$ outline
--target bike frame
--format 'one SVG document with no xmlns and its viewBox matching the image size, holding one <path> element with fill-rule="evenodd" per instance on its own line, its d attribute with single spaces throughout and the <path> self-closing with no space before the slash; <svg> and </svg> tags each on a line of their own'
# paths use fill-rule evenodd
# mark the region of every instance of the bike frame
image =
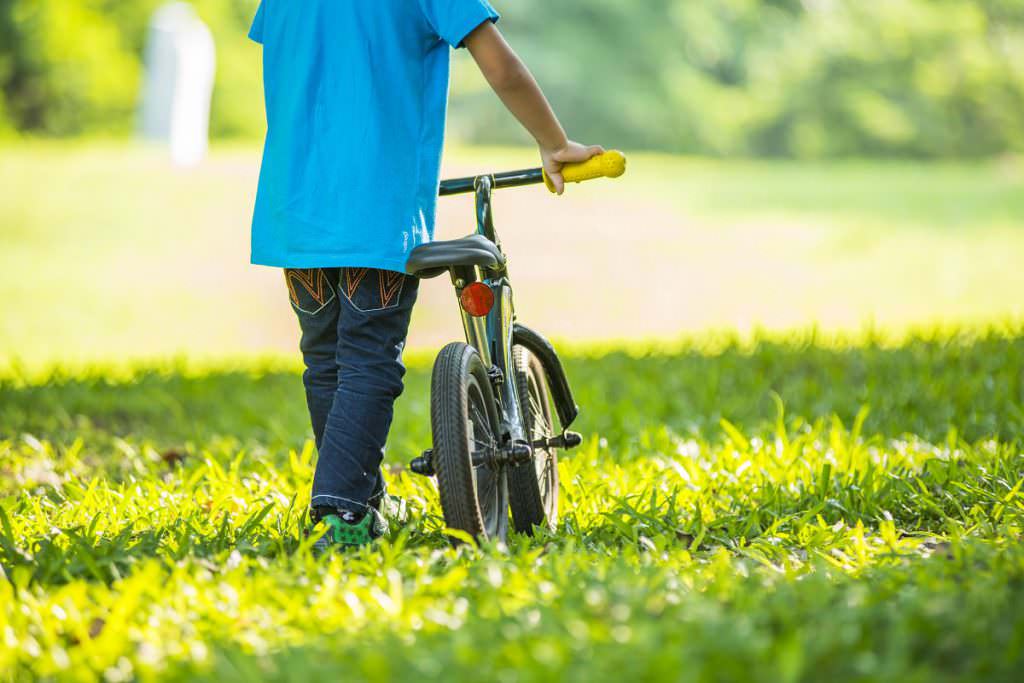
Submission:
<svg viewBox="0 0 1024 683">
<path fill-rule="evenodd" d="M 466 341 L 477 350 L 489 371 L 499 404 L 500 432 L 508 444 L 528 443 L 522 417 L 512 353 L 515 314 L 513 293 L 507 267 L 503 265 L 490 270 L 477 267 L 457 268 L 452 271 L 453 284 L 458 292 L 473 282 L 482 282 L 490 288 L 494 296 L 494 305 L 486 317 L 476 317 L 469 314 L 460 305 L 460 310 Z M 492 193 L 497 181 L 492 175 L 473 178 L 477 221 L 476 232 L 495 244 L 501 250 L 493 219 Z M 522 179 L 524 184 L 536 181 L 524 171 Z M 450 185 L 457 185 L 466 181 L 454 181 Z"/>
<path fill-rule="evenodd" d="M 467 343 L 476 349 L 489 372 L 499 405 L 500 435 L 509 441 L 506 446 L 530 443 L 524 427 L 512 354 L 513 344 L 520 344 L 527 348 L 540 360 L 547 373 L 554 403 L 564 433 L 579 414 L 563 368 L 552 346 L 541 335 L 516 323 L 513 293 L 506 264 L 486 269 L 476 266 L 451 268 L 452 281 L 458 295 L 470 283 L 483 282 L 494 294 L 494 305 L 486 317 L 474 317 L 459 306 Z M 445 196 L 473 192 L 475 196 L 476 218 L 476 232 L 495 244 L 504 255 L 495 227 L 492 208 L 493 190 L 543 183 L 542 169 L 526 170 L 443 181 L 438 195 Z"/>
</svg>

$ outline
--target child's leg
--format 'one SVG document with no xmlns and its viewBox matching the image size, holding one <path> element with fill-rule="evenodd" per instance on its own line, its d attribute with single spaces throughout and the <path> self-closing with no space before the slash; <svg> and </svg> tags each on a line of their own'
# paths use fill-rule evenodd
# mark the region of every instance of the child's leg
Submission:
<svg viewBox="0 0 1024 683">
<path fill-rule="evenodd" d="M 312 507 L 325 506 L 361 512 L 382 489 L 383 477 L 380 469 L 385 444 L 393 416 L 393 402 L 402 393 L 405 368 L 401 360 L 413 306 L 418 293 L 418 280 L 402 273 L 362 268 L 345 268 L 341 270 L 337 300 L 340 304 L 337 325 L 336 363 L 338 370 L 336 390 L 323 432 L 312 494 Z"/>
<path fill-rule="evenodd" d="M 317 450 L 321 450 L 324 431 L 338 386 L 338 318 L 341 304 L 337 301 L 340 268 L 322 269 L 288 269 L 284 271 L 292 306 L 300 322 L 301 336 L 300 346 L 306 368 L 303 377 L 306 399 Z M 376 503 L 384 492 L 384 480 L 381 472 L 370 500 Z"/>
<path fill-rule="evenodd" d="M 300 346 L 306 368 L 303 377 L 308 407 L 317 448 L 321 447 L 323 432 L 337 387 L 338 377 L 336 357 L 338 317 L 340 308 L 337 289 L 340 268 L 322 269 L 288 269 L 284 271 L 292 306 L 300 322 L 301 334 Z"/>
</svg>

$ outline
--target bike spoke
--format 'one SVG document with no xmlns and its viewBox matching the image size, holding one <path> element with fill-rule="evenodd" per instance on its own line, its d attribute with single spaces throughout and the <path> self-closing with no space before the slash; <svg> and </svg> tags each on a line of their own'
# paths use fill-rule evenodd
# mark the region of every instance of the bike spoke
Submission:
<svg viewBox="0 0 1024 683">
<path fill-rule="evenodd" d="M 489 422 L 485 416 L 476 405 L 472 405 L 471 410 L 472 414 L 470 419 L 474 422 L 474 429 L 478 429 L 493 440 L 493 436 L 490 429 Z"/>
<path fill-rule="evenodd" d="M 496 494 L 498 477 L 494 474 L 489 474 L 486 478 L 486 485 L 483 491 L 479 492 L 479 496 L 482 507 L 486 506 L 489 509 L 494 501 L 494 494 Z"/>
<path fill-rule="evenodd" d="M 548 457 L 545 460 L 541 473 L 540 480 L 542 484 L 543 484 L 549 489 L 552 478 L 554 463 L 552 458 Z"/>
<path fill-rule="evenodd" d="M 543 410 L 538 397 L 536 397 L 531 391 L 530 402 L 530 408 L 533 415 L 540 418 L 540 421 L 546 421 Z"/>
<path fill-rule="evenodd" d="M 473 468 L 478 468 L 486 464 L 486 457 L 490 451 L 494 450 L 496 442 L 491 433 L 488 422 L 475 402 L 471 402 L 470 407 L 471 416 L 470 421 L 472 426 L 471 435 Z M 478 434 L 484 437 L 478 439 Z"/>
<path fill-rule="evenodd" d="M 478 481 L 478 502 L 485 526 L 489 534 L 495 533 L 498 525 L 498 515 L 500 515 L 498 490 L 499 484 L 499 476 L 494 472 L 485 470 L 486 474 L 483 488 L 479 488 L 479 476 Z"/>
<path fill-rule="evenodd" d="M 471 451 L 474 461 L 480 456 L 486 456 L 495 450 L 495 441 L 482 441 L 474 438 L 473 441 L 475 448 Z M 473 464 L 475 467 L 480 465 Z"/>
</svg>

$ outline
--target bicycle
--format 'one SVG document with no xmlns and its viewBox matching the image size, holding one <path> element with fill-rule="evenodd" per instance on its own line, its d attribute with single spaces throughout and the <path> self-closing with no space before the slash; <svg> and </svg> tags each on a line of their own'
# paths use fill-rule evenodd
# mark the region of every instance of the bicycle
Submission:
<svg viewBox="0 0 1024 683">
<path fill-rule="evenodd" d="M 545 183 L 552 192 L 555 188 L 541 168 L 443 181 L 439 191 L 440 197 L 475 193 L 477 232 L 465 238 L 429 243 L 414 249 L 407 263 L 407 273 L 426 280 L 449 272 L 460 306 L 466 341 L 447 344 L 434 363 L 431 385 L 432 447 L 410 463 L 410 469 L 417 474 L 435 477 L 446 526 L 467 533 L 476 540 L 507 539 L 510 509 L 515 531 L 531 535 L 536 527 L 555 529 L 558 511 L 557 451 L 573 449 L 582 443 L 582 435 L 568 430 L 579 414 L 564 368 L 553 346 L 541 334 L 517 322 L 505 254 L 496 233 L 492 210 L 493 190 Z M 626 167 L 625 156 L 613 150 L 583 163 L 567 165 L 562 171 L 566 183 L 623 175 Z M 552 403 L 561 429 L 554 434 Z"/>
</svg>

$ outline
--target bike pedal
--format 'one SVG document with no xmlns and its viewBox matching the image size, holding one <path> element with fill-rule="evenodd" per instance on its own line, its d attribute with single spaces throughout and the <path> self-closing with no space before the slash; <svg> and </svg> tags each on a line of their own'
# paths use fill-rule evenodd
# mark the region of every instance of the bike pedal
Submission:
<svg viewBox="0 0 1024 683">
<path fill-rule="evenodd" d="M 583 441 L 583 438 L 581 434 L 575 432 L 567 431 L 561 437 L 563 443 L 562 448 L 567 450 L 575 448 L 581 445 Z"/>
<path fill-rule="evenodd" d="M 420 456 L 411 461 L 409 466 L 410 470 L 417 474 L 425 476 L 436 476 L 433 464 L 433 453 L 432 449 L 428 449 Z"/>
<path fill-rule="evenodd" d="M 547 439 L 543 439 L 533 442 L 532 447 L 536 449 L 556 448 L 566 450 L 572 449 L 581 445 L 583 440 L 582 435 L 575 432 L 568 431 L 558 436 Z"/>
</svg>

